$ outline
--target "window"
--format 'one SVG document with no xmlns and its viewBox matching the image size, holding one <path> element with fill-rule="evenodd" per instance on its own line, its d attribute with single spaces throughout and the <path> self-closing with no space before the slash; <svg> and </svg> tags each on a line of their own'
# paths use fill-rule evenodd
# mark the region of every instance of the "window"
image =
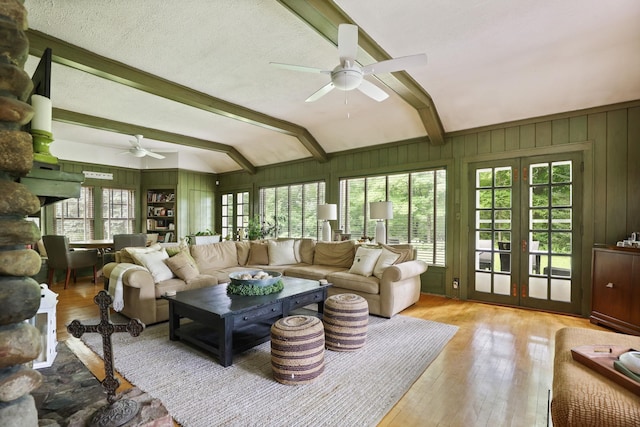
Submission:
<svg viewBox="0 0 640 427">
<path fill-rule="evenodd" d="M 112 239 L 114 234 L 129 234 L 134 232 L 135 222 L 135 195 L 134 190 L 109 188 L 102 188 L 102 208 L 104 239 Z"/>
<path fill-rule="evenodd" d="M 221 232 L 223 237 L 235 238 L 236 234 L 236 231 L 241 228 L 247 230 L 249 219 L 249 192 L 243 192 L 223 194 L 222 196 L 221 205 L 222 227 Z"/>
<path fill-rule="evenodd" d="M 320 231 L 320 224 L 317 218 L 317 204 L 325 204 L 325 182 L 313 182 L 309 183 L 275 187 L 260 188 L 260 221 L 276 226 L 276 236 L 270 237 L 295 237 L 300 238 L 304 237 L 317 238 Z"/>
<path fill-rule="evenodd" d="M 409 243 L 418 249 L 418 258 L 432 265 L 445 265 L 446 183 L 446 169 L 433 170 L 362 178 L 349 178 L 340 180 L 339 222 L 342 229 L 356 238 L 364 236 L 371 237 L 375 235 L 375 221 L 369 218 L 369 202 L 389 200 L 393 203 L 393 219 L 387 220 L 387 242 L 391 244 L 398 243 Z"/>
<path fill-rule="evenodd" d="M 66 235 L 72 241 L 94 239 L 94 208 L 93 187 L 81 187 L 81 193 L 79 198 L 75 199 L 67 199 L 55 204 L 54 229 L 56 235 Z"/>
</svg>

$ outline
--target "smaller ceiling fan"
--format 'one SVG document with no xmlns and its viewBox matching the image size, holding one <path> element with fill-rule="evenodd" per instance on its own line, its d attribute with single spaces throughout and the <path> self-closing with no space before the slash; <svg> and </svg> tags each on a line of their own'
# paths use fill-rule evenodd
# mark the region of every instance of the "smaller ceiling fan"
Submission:
<svg viewBox="0 0 640 427">
<path fill-rule="evenodd" d="M 143 135 L 133 135 L 137 140 L 129 140 L 132 146 L 130 149 L 119 154 L 130 154 L 136 157 L 140 158 L 145 156 L 149 156 L 158 159 L 164 159 L 165 156 L 157 153 L 149 149 L 142 148 L 141 141 L 143 139 Z"/>
<path fill-rule="evenodd" d="M 371 98 L 379 102 L 384 100 L 388 97 L 387 93 L 363 77 L 367 75 L 373 75 L 377 73 L 386 73 L 400 71 L 408 68 L 426 64 L 427 60 L 426 54 L 420 54 L 390 59 L 361 67 L 356 62 L 358 46 L 358 26 L 349 24 L 340 24 L 338 28 L 338 50 L 340 62 L 333 70 L 326 70 L 317 68 L 272 62 L 270 64 L 277 67 L 296 71 L 329 74 L 331 81 L 307 98 L 304 102 L 314 102 L 335 88 L 346 91 L 357 89 Z"/>
</svg>

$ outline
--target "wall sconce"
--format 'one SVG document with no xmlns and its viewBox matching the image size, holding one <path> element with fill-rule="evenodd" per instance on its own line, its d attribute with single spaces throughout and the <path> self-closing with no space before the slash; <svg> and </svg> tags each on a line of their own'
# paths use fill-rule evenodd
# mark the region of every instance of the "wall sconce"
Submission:
<svg viewBox="0 0 640 427">
<path fill-rule="evenodd" d="M 393 217 L 393 211 L 392 202 L 388 201 L 380 201 L 378 202 L 370 202 L 370 218 L 373 219 L 378 220 L 376 224 L 376 232 L 375 239 L 377 243 L 386 244 L 386 235 L 385 220 L 392 219 Z"/>
<path fill-rule="evenodd" d="M 319 204 L 317 210 L 317 214 L 318 220 L 323 220 L 322 235 L 322 241 L 331 241 L 332 239 L 331 229 L 330 225 L 329 220 L 337 220 L 337 204 Z"/>
</svg>

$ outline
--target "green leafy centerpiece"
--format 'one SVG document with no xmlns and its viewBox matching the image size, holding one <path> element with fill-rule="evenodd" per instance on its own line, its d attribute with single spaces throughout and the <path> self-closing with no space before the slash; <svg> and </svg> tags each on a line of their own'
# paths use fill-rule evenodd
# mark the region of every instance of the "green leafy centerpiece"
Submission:
<svg viewBox="0 0 640 427">
<path fill-rule="evenodd" d="M 282 274 L 274 271 L 254 270 L 248 270 L 231 273 L 229 276 L 231 281 L 227 287 L 227 292 L 231 294 L 238 295 L 252 296 L 263 295 L 280 292 L 285 287 L 281 279 Z"/>
</svg>

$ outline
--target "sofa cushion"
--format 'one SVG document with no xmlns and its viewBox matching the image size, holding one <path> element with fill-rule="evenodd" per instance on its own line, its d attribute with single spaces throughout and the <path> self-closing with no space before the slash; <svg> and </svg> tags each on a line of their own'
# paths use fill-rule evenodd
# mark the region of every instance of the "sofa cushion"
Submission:
<svg viewBox="0 0 640 427">
<path fill-rule="evenodd" d="M 174 277 L 174 274 L 169 267 L 165 264 L 165 260 L 169 258 L 166 250 L 162 249 L 163 250 L 144 253 L 134 253 L 133 257 L 136 263 L 137 264 L 145 267 L 151 274 L 155 283 L 170 279 Z"/>
<path fill-rule="evenodd" d="M 352 241 L 345 241 L 343 242 L 317 242 L 315 246 L 315 251 L 313 263 L 315 265 L 326 265 L 345 268 L 350 268 L 353 263 L 355 255 L 355 243 Z"/>
<path fill-rule="evenodd" d="M 238 260 L 237 264 L 240 266 L 246 265 L 248 261 L 250 248 L 250 242 L 246 240 L 242 241 L 236 241 L 237 255 Z"/>
<path fill-rule="evenodd" d="M 298 262 L 309 264 L 313 264 L 315 248 L 316 241 L 314 239 L 304 238 L 299 240 L 300 244 L 297 254 L 298 254 Z"/>
<path fill-rule="evenodd" d="M 358 247 L 351 267 L 349 273 L 361 275 L 367 277 L 372 275 L 379 257 L 382 252 L 382 249 L 362 247 Z"/>
<path fill-rule="evenodd" d="M 288 240 L 283 240 L 277 241 L 271 240 L 267 241 L 268 253 L 268 265 L 284 265 L 295 264 L 298 262 L 295 256 L 294 249 L 294 242 L 293 238 Z"/>
<path fill-rule="evenodd" d="M 317 265 L 299 264 L 297 265 L 288 267 L 284 270 L 284 274 L 287 276 L 295 277 L 312 280 L 316 280 L 325 279 L 328 274 L 340 271 L 345 271 L 345 268 L 326 265 Z"/>
<path fill-rule="evenodd" d="M 252 265 L 269 265 L 268 247 L 267 242 L 257 242 L 251 241 L 250 244 L 249 258 L 248 259 L 247 264 Z"/>
<path fill-rule="evenodd" d="M 237 249 L 234 241 L 225 241 L 221 242 L 203 245 L 194 245 L 190 247 L 191 254 L 197 263 L 199 270 L 204 271 L 221 268 L 224 268 L 238 265 Z"/>
<path fill-rule="evenodd" d="M 379 279 L 374 276 L 365 277 L 363 276 L 342 271 L 344 272 L 335 272 L 328 275 L 327 280 L 332 283 L 334 288 L 341 288 L 371 294 L 379 294 Z"/>
<path fill-rule="evenodd" d="M 383 248 L 374 268 L 373 275 L 380 279 L 381 279 L 383 273 L 386 268 L 396 263 L 396 261 L 400 258 L 400 254 L 391 251 L 385 248 Z"/>
<path fill-rule="evenodd" d="M 191 256 L 188 251 L 181 251 L 164 261 L 167 265 L 176 276 L 188 282 L 200 274 L 196 262 Z"/>
</svg>

